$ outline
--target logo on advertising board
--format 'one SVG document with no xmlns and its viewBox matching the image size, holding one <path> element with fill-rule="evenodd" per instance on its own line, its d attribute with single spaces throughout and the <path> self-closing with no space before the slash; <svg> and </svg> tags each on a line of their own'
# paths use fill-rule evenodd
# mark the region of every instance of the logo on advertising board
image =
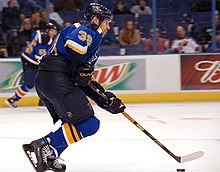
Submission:
<svg viewBox="0 0 220 172">
<path fill-rule="evenodd" d="M 125 84 L 127 79 L 133 74 L 133 70 L 134 70 L 136 66 L 135 62 L 124 62 L 126 63 L 121 63 L 110 65 L 105 66 L 101 65 L 97 65 L 97 67 L 95 71 L 94 70 L 94 75 L 97 81 L 107 89 L 112 89 L 112 88 L 116 89 L 116 87 L 118 87 L 117 89 L 123 89 L 123 85 Z"/>
<path fill-rule="evenodd" d="M 5 81 L 4 79 L 4 81 L 0 83 L 0 89 L 4 91 L 7 90 L 16 89 L 20 84 L 21 86 L 22 81 L 22 77 L 23 71 L 24 70 L 20 69 L 16 71 L 7 77 Z"/>
<path fill-rule="evenodd" d="M 220 55 L 215 54 L 212 54 L 208 55 L 185 55 L 181 56 L 181 74 L 182 90 L 201 90 L 216 89 L 220 89 Z"/>
<path fill-rule="evenodd" d="M 123 63 L 119 63 L 106 65 L 97 64 L 95 72 L 94 70 L 94 75 L 97 81 L 101 84 L 107 89 L 124 89 L 126 84 L 126 83 L 133 74 L 136 67 L 136 63 L 134 62 L 121 62 Z M 23 71 L 22 68 L 19 69 L 13 72 L 3 80 L 0 84 L 0 90 L 3 91 L 12 90 L 17 88 L 22 82 L 22 75 Z"/>
</svg>

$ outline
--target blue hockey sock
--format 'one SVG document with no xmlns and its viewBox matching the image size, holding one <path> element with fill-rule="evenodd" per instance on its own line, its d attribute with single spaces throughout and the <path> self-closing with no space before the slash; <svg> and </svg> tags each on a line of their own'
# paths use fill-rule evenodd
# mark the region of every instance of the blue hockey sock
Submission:
<svg viewBox="0 0 220 172">
<path fill-rule="evenodd" d="M 64 123 L 57 131 L 53 132 L 52 132 L 47 136 L 49 137 L 51 146 L 55 148 L 57 151 L 59 157 L 63 151 L 71 144 L 72 144 L 81 140 L 81 138 L 78 132 L 74 126 L 68 123 Z"/>
<path fill-rule="evenodd" d="M 62 122 L 62 126 L 59 129 L 54 132 L 52 132 L 46 137 L 49 137 L 51 146 L 55 148 L 57 151 L 59 157 L 63 151 L 71 144 L 75 143 L 79 141 L 83 138 L 90 136 L 94 134 L 98 131 L 100 123 L 100 121 L 94 116 L 92 116 L 74 125 L 66 122 L 66 121 L 61 119 L 63 123 Z"/>
<path fill-rule="evenodd" d="M 18 87 L 17 92 L 16 90 L 14 97 L 12 98 L 16 101 L 20 100 L 22 97 L 26 95 L 26 94 L 29 90 L 29 88 L 27 88 L 23 83 L 22 85 Z"/>
</svg>

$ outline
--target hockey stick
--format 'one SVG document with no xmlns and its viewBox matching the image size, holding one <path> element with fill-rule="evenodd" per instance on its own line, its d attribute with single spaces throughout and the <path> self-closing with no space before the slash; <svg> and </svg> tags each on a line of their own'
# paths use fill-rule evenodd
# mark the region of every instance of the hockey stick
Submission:
<svg viewBox="0 0 220 172">
<path fill-rule="evenodd" d="M 153 136 L 147 131 L 138 123 L 129 115 L 125 112 L 122 112 L 123 115 L 129 120 L 137 127 L 149 137 L 158 145 L 164 150 L 177 161 L 180 163 L 182 163 L 194 160 L 199 158 L 203 156 L 204 154 L 204 152 L 202 151 L 195 152 L 184 156 L 177 156 L 175 155 L 167 148 Z"/>
<path fill-rule="evenodd" d="M 146 130 L 136 121 L 129 115 L 128 115 L 125 111 L 121 113 L 131 122 L 143 132 L 149 137 L 159 146 L 165 151 L 178 162 L 181 163 L 182 163 L 194 160 L 199 158 L 203 156 L 204 154 L 204 152 L 202 151 L 195 152 L 184 156 L 177 156 L 175 155 L 159 141 Z M 90 88 L 100 95 L 100 96 L 106 100 L 108 100 L 108 98 L 105 94 L 95 87 L 90 82 L 89 84 Z"/>
</svg>

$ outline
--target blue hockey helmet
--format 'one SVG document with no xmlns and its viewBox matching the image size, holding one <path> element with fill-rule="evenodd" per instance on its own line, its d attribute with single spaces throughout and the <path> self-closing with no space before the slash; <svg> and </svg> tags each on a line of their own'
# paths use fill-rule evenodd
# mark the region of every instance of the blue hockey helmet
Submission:
<svg viewBox="0 0 220 172">
<path fill-rule="evenodd" d="M 46 29 L 50 30 L 51 29 L 57 30 L 57 27 L 52 23 L 50 22 L 46 24 Z"/>
<path fill-rule="evenodd" d="M 90 4 L 85 11 L 84 15 L 84 19 L 87 21 L 93 20 L 91 19 L 95 16 L 97 16 L 99 19 L 101 23 L 104 19 L 112 20 L 113 18 L 112 12 L 107 8 L 100 4 L 96 3 L 90 3 Z"/>
</svg>

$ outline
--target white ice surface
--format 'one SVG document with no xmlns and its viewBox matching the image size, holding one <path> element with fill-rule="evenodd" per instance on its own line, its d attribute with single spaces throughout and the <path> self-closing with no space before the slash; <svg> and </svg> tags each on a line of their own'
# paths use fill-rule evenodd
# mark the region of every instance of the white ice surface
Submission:
<svg viewBox="0 0 220 172">
<path fill-rule="evenodd" d="M 65 159 L 64 163 L 68 166 L 66 172 L 176 172 L 176 169 L 183 168 L 188 172 L 220 172 L 220 103 L 210 103 L 170 103 L 128 104 L 126 111 L 131 116 L 172 152 L 176 155 L 181 156 L 198 151 L 204 151 L 205 155 L 199 159 L 189 162 L 181 164 L 177 162 L 121 114 L 112 115 L 101 109 L 95 106 L 94 107 L 97 116 L 101 122 L 101 127 L 97 134 L 71 146 L 60 156 Z M 52 121 L 46 109 L 41 107 L 18 107 L 17 109 L 5 108 L 0 108 L 0 172 L 34 172 L 34 170 L 23 152 L 21 147 L 23 143 L 28 143 L 33 140 L 43 136 L 59 127 L 52 125 Z"/>
</svg>

